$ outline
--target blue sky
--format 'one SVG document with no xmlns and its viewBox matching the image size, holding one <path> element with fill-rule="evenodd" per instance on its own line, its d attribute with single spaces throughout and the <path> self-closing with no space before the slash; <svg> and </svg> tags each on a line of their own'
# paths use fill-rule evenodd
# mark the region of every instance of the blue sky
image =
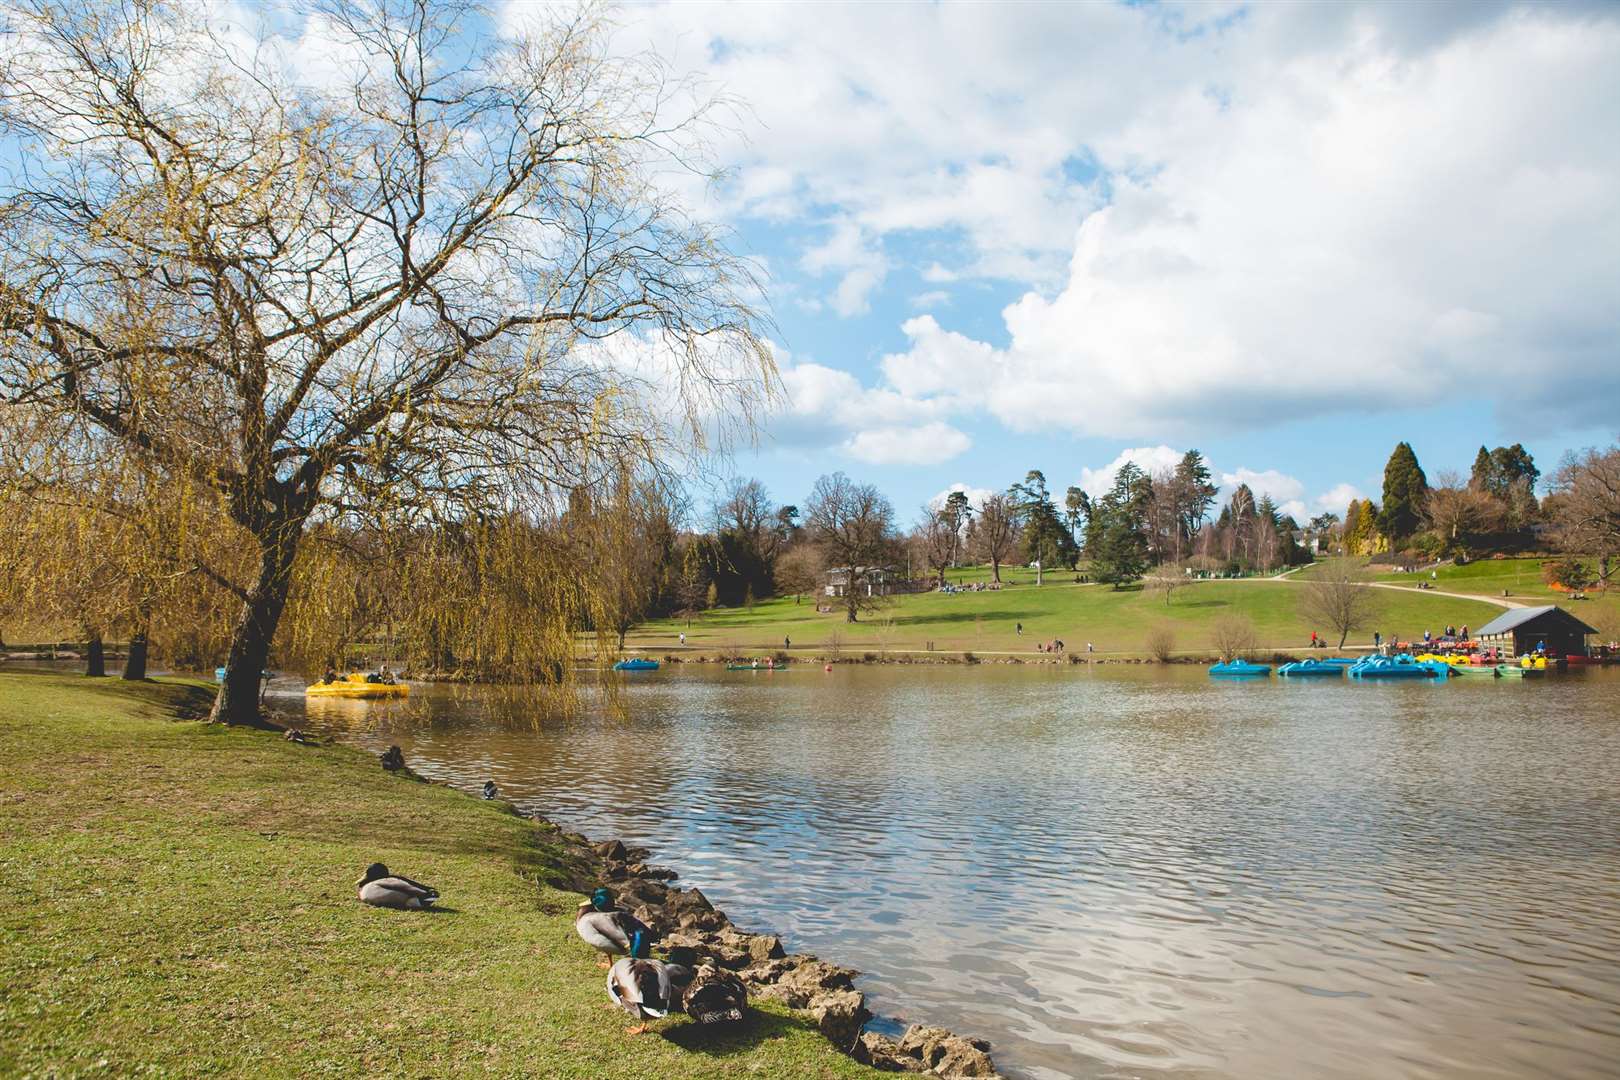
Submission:
<svg viewBox="0 0 1620 1080">
<path fill-rule="evenodd" d="M 1566 449 L 1613 441 L 1620 392 L 1620 9 L 1604 5 L 889 4 L 686 4 L 633 6 L 620 14 L 622 46 L 653 49 L 739 104 L 712 134 L 711 151 L 727 182 L 697 197 L 767 269 L 785 397 L 734 471 L 760 477 L 780 501 L 801 503 L 817 475 L 837 468 L 884 488 L 903 518 L 950 485 L 999 489 L 1040 467 L 1053 487 L 1104 485 L 1124 453 L 1149 466 L 1190 445 L 1203 450 L 1219 476 L 1246 480 L 1304 516 L 1379 490 L 1383 463 L 1397 440 L 1411 441 L 1428 473 L 1467 469 L 1479 444 L 1525 442 L 1547 472 Z"/>
</svg>

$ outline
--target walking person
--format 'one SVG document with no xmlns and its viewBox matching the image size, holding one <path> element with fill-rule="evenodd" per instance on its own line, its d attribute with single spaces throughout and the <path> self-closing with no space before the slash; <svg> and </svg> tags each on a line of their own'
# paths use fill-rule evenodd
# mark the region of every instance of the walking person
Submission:
<svg viewBox="0 0 1620 1080">
<path fill-rule="evenodd" d="M 679 642 L 682 647 L 684 647 L 686 638 L 684 631 L 679 634 Z"/>
<path fill-rule="evenodd" d="M 1022 636 L 1023 629 L 1021 621 L 1016 623 L 1015 631 L 1018 636 Z"/>
<path fill-rule="evenodd" d="M 791 646 L 791 642 L 790 637 L 785 635 L 784 638 L 784 651 L 790 650 Z"/>
</svg>

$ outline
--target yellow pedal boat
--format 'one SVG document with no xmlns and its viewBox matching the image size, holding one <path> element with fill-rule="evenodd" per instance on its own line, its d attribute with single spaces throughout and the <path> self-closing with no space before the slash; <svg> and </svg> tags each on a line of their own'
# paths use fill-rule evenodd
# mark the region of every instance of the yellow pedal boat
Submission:
<svg viewBox="0 0 1620 1080">
<path fill-rule="evenodd" d="M 306 696 L 323 696 L 353 698 L 383 698 L 408 696 L 409 686 L 402 682 L 385 682 L 369 681 L 367 674 L 349 673 L 330 683 L 320 682 L 313 683 L 306 687 Z"/>
</svg>

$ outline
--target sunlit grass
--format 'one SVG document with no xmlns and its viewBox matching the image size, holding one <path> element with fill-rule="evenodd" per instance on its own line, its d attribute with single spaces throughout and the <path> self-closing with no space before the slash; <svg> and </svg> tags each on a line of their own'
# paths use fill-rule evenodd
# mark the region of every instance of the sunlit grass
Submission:
<svg viewBox="0 0 1620 1080">
<path fill-rule="evenodd" d="M 769 1004 L 743 1032 L 717 1042 L 696 1041 L 684 1020 L 661 1025 L 672 1035 L 625 1036 L 625 1014 L 606 1010 L 602 974 L 571 928 L 575 897 L 540 883 L 559 856 L 546 831 L 496 805 L 384 772 L 368 755 L 336 747 L 298 747 L 269 734 L 173 720 L 176 710 L 202 710 L 212 691 L 187 683 L 138 684 L 39 674 L 0 673 L 0 878 L 7 890 L 0 921 L 0 1075 L 314 1075 L 622 1077 L 874 1076 L 837 1052 L 809 1026 Z M 383 912 L 356 903 L 353 882 L 373 859 L 437 885 L 449 910 L 436 914 Z"/>
</svg>

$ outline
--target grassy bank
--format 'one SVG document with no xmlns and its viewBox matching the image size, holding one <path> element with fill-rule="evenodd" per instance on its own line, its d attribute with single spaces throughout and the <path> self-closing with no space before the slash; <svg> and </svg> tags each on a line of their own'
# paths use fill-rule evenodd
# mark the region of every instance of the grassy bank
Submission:
<svg viewBox="0 0 1620 1080">
<path fill-rule="evenodd" d="M 842 610 L 818 615 L 811 596 L 796 604 L 792 597 L 773 599 L 748 608 L 718 609 L 693 620 L 661 620 L 640 627 L 627 638 L 627 648 L 658 652 L 675 648 L 684 630 L 689 650 L 745 653 L 780 648 L 788 636 L 796 649 L 826 651 L 834 642 L 844 652 L 925 650 L 930 641 L 937 652 L 1031 653 L 1037 642 L 1060 637 L 1073 652 L 1091 641 L 1102 655 L 1144 653 L 1149 632 L 1160 625 L 1170 627 L 1177 652 L 1208 652 L 1213 646 L 1213 626 L 1225 615 L 1240 615 L 1254 622 L 1261 647 L 1303 650 L 1313 629 L 1325 635 L 1328 627 L 1310 622 L 1300 609 L 1304 586 L 1293 580 L 1198 581 L 1175 591 L 1167 605 L 1162 595 L 1138 587 L 1119 591 L 1103 586 L 1074 584 L 1070 581 L 1012 585 L 995 592 L 932 593 L 895 597 L 885 609 L 863 615 L 855 626 L 845 622 Z M 1440 596 L 1414 589 L 1409 593 L 1378 589 L 1379 621 L 1351 641 L 1370 646 L 1372 629 L 1404 637 L 1450 623 L 1480 625 L 1502 609 L 1489 604 Z"/>
<path fill-rule="evenodd" d="M 273 1075 L 462 1075 L 470 1073 L 559 1077 L 876 1076 L 833 1050 L 814 1029 L 768 1004 L 744 1030 L 719 1040 L 699 1038 L 683 1020 L 664 1023 L 664 1034 L 626 1037 L 627 1016 L 606 1009 L 602 973 L 572 931 L 574 896 L 538 883 L 559 857 L 545 830 L 490 803 L 386 773 L 368 756 L 340 748 L 295 746 L 271 734 L 228 730 L 174 717 L 203 710 L 211 692 L 183 683 L 138 684 L 0 671 L 0 878 L 7 890 L 0 925 L 0 1075 L 267 1073 Z M 435 914 L 379 911 L 356 903 L 353 882 L 372 859 L 438 885 L 450 910 Z"/>
<path fill-rule="evenodd" d="M 1602 632 L 1606 638 L 1620 637 L 1620 589 L 1605 593 L 1589 589 L 1585 599 L 1573 599 L 1565 592 L 1553 589 L 1545 583 L 1543 566 L 1558 556 L 1545 556 L 1479 560 L 1461 565 L 1444 565 L 1431 572 L 1393 573 L 1386 567 L 1366 567 L 1367 559 L 1355 561 L 1372 572 L 1373 580 L 1417 591 L 1420 582 L 1432 585 L 1437 590 L 1495 597 L 1506 595 L 1509 599 L 1528 605 L 1554 604 L 1564 607 Z M 1313 572 L 1313 567 L 1299 573 L 1308 578 Z M 1592 566 L 1596 560 L 1588 558 L 1586 562 Z"/>
</svg>

